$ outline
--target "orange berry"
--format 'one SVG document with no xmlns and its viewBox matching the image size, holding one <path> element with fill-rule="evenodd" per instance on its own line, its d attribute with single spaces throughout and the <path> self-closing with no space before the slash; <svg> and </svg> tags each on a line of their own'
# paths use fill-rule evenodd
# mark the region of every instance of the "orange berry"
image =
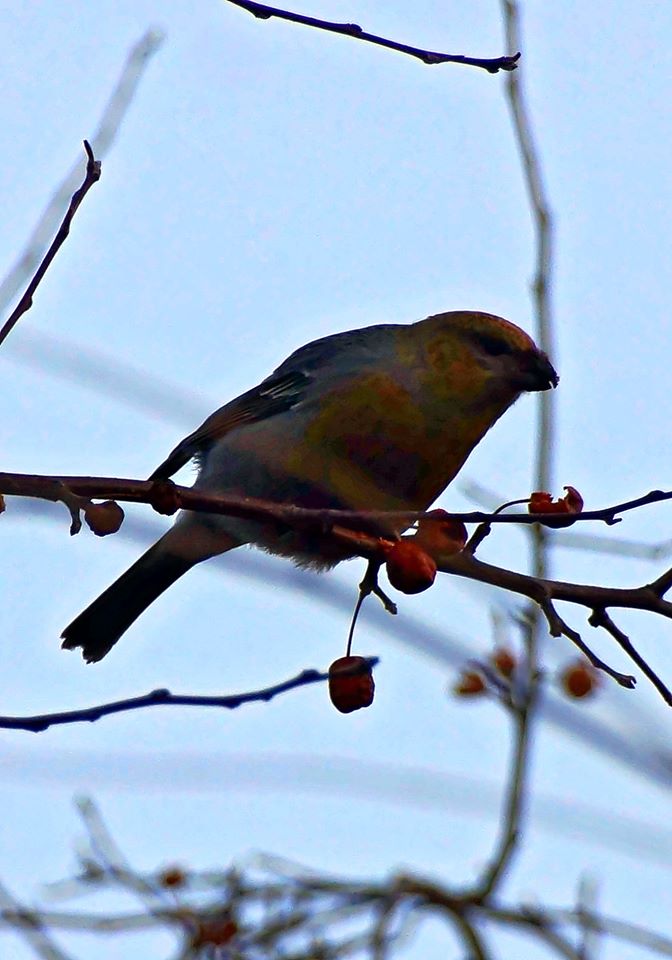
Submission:
<svg viewBox="0 0 672 960">
<path fill-rule="evenodd" d="M 550 512 L 552 508 L 553 499 L 550 493 L 542 491 L 532 492 L 528 504 L 528 509 L 530 513 L 539 513 Z"/>
<path fill-rule="evenodd" d="M 584 503 L 583 499 L 578 491 L 574 487 L 566 486 L 564 488 L 567 492 L 564 497 L 554 501 L 550 493 L 542 491 L 533 492 L 529 499 L 528 510 L 531 514 L 565 514 L 569 515 L 581 513 Z M 571 525 L 574 521 L 568 516 L 563 518 L 541 520 L 540 522 L 549 527 L 558 528 Z"/>
<path fill-rule="evenodd" d="M 332 704 L 342 713 L 348 713 L 371 705 L 374 698 L 375 686 L 370 665 L 364 657 L 358 656 L 345 656 L 335 660 L 329 667 L 329 693 Z"/>
<path fill-rule="evenodd" d="M 164 869 L 159 876 L 159 881 L 163 887 L 174 888 L 183 886 L 186 881 L 186 874 L 179 866 L 172 866 Z"/>
<path fill-rule="evenodd" d="M 597 672 L 587 661 L 578 660 L 566 667 L 561 675 L 560 679 L 564 692 L 571 698 L 580 699 L 593 694 L 599 682 Z"/>
<path fill-rule="evenodd" d="M 500 674 L 506 677 L 511 677 L 516 667 L 517 662 L 515 656 L 512 651 L 505 647 L 498 647 L 493 652 L 490 659 L 493 664 Z"/>
<path fill-rule="evenodd" d="M 430 512 L 429 516 L 443 518 L 439 520 L 425 519 L 418 521 L 417 530 L 413 540 L 434 558 L 443 554 L 452 554 L 459 553 L 464 547 L 468 538 L 467 528 L 461 521 L 452 519 L 444 510 L 438 509 Z"/>
<path fill-rule="evenodd" d="M 477 696 L 483 694 L 486 689 L 485 682 L 481 674 L 475 671 L 464 671 L 453 688 L 453 692 L 459 696 Z"/>
<path fill-rule="evenodd" d="M 122 524 L 125 515 L 123 510 L 115 501 L 109 500 L 102 503 L 91 503 L 84 508 L 85 519 L 87 524 L 94 534 L 101 537 L 117 532 Z"/>
<path fill-rule="evenodd" d="M 416 594 L 428 589 L 434 582 L 437 570 L 436 563 L 423 547 L 414 542 L 415 538 L 408 538 L 394 542 L 387 552 L 386 569 L 388 578 L 391 585 L 401 592 L 408 594 Z"/>
</svg>

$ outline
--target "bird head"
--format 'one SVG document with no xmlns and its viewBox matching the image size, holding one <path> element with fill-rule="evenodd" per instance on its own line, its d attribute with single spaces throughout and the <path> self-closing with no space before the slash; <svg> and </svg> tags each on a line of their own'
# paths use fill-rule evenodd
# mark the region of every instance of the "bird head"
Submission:
<svg viewBox="0 0 672 960">
<path fill-rule="evenodd" d="M 544 391 L 557 386 L 558 376 L 546 354 L 538 349 L 531 337 L 513 323 L 491 314 L 469 311 L 459 311 L 432 316 L 416 325 L 422 333 L 427 361 L 434 376 L 438 375 L 443 379 L 447 390 L 454 391 L 464 403 L 478 407 L 494 405 L 508 406 L 523 392 Z"/>
</svg>

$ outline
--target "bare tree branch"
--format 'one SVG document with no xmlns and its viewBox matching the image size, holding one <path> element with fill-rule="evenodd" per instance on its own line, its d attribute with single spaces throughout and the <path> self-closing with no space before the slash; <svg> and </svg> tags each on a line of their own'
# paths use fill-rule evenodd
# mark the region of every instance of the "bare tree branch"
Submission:
<svg viewBox="0 0 672 960">
<path fill-rule="evenodd" d="M 475 895 L 481 902 L 486 900 L 497 887 L 509 868 L 520 838 L 521 820 L 525 799 L 529 763 L 530 731 L 529 713 L 530 701 L 514 706 L 512 713 L 514 726 L 511 763 L 506 785 L 504 806 L 500 816 L 501 827 L 496 847 L 489 864 L 475 887 Z"/>
<path fill-rule="evenodd" d="M 313 669 L 305 669 L 294 677 L 269 687 L 244 693 L 218 696 L 175 694 L 166 689 L 160 688 L 140 696 L 106 703 L 80 709 L 46 714 L 20 717 L 0 716 L 0 729 L 16 729 L 39 733 L 52 726 L 82 722 L 93 722 L 107 715 L 157 706 L 191 706 L 224 708 L 231 710 L 251 702 L 267 702 L 288 691 L 304 686 L 329 680 L 329 674 Z M 373 668 L 378 662 L 378 657 L 370 657 L 346 671 L 342 671 L 343 675 L 363 673 Z"/>
<path fill-rule="evenodd" d="M 336 23 L 248 0 L 226 0 L 230 3 L 250 13 L 258 19 L 269 19 L 273 17 L 375 44 L 416 58 L 429 65 L 445 63 L 453 63 L 477 67 L 494 74 L 500 71 L 514 71 L 521 53 L 491 59 L 477 58 L 459 55 L 441 53 L 415 47 L 365 32 L 359 25 L 351 23 Z"/>
<path fill-rule="evenodd" d="M 101 171 L 101 163 L 95 159 L 91 146 L 85 139 L 84 146 L 87 157 L 85 177 L 79 189 L 73 194 L 67 211 L 56 235 L 19 302 L 5 323 L 0 330 L 0 345 L 4 341 L 22 315 L 31 308 L 35 292 L 55 256 L 69 234 L 72 221 L 83 199 L 92 186 L 100 179 Z"/>
<path fill-rule="evenodd" d="M 58 947 L 46 929 L 46 925 L 39 912 L 22 906 L 0 882 L 0 915 L 4 921 L 18 932 L 22 933 L 25 939 L 36 955 L 44 960 L 70 960 L 69 956 Z"/>
<path fill-rule="evenodd" d="M 663 599 L 654 583 L 632 588 L 614 588 L 572 583 L 534 577 L 484 563 L 464 552 L 442 559 L 438 565 L 439 570 L 503 588 L 527 597 L 539 606 L 547 617 L 551 635 L 556 636 L 566 635 L 590 659 L 594 666 L 608 673 L 622 686 L 629 688 L 634 687 L 634 678 L 625 674 L 620 674 L 595 655 L 576 632 L 559 616 L 552 604 L 552 600 L 561 600 L 587 607 L 590 611 L 605 610 L 610 607 L 644 610 L 672 619 L 672 602 Z M 648 664 L 646 674 L 668 705 L 672 705 L 672 692 L 655 673 Z M 619 641 L 621 645 L 640 668 L 644 659 L 633 650 L 629 650 L 623 642 Z"/>
<path fill-rule="evenodd" d="M 553 253 L 553 231 L 552 214 L 544 185 L 539 156 L 525 99 L 520 74 L 516 73 L 507 77 L 505 88 L 513 122 L 516 142 L 520 155 L 525 184 L 535 232 L 535 271 L 532 283 L 536 322 L 536 339 L 542 350 L 552 357 L 555 353 L 550 296 L 551 292 L 551 273 Z M 553 397 L 546 395 L 537 397 L 539 414 L 536 474 L 537 490 L 548 490 L 553 488 L 552 458 L 555 446 L 555 431 L 553 413 Z M 521 42 L 518 4 L 513 0 L 502 0 L 502 5 L 508 49 L 518 49 Z M 544 572 L 535 570 L 536 575 L 543 576 Z M 537 562 L 543 562 L 537 553 Z M 546 533 L 542 529 L 540 538 Z"/>
<path fill-rule="evenodd" d="M 634 924 L 604 916 L 590 905 L 569 909 L 507 904 L 488 895 L 480 898 L 471 891 L 454 889 L 417 875 L 393 875 L 380 881 L 363 881 L 319 873 L 272 856 L 258 856 L 243 869 L 232 866 L 216 871 L 195 871 L 176 866 L 149 873 L 135 872 L 111 835 L 94 803 L 86 798 L 78 803 L 90 840 L 81 872 L 58 885 L 67 898 L 99 894 L 103 891 L 128 890 L 141 895 L 143 912 L 109 914 L 20 908 L 14 901 L 4 898 L 0 920 L 11 926 L 29 924 L 30 928 L 123 934 L 163 926 L 183 939 L 183 957 L 217 955 L 216 945 L 231 947 L 231 957 L 252 955 L 267 958 L 290 956 L 295 960 L 342 959 L 350 956 L 369 957 L 386 960 L 411 922 L 417 926 L 425 916 L 436 915 L 455 928 L 471 960 L 489 960 L 490 955 L 484 935 L 494 927 L 509 927 L 520 931 L 566 960 L 581 960 L 569 932 L 595 931 L 666 956 L 672 956 L 672 940 Z M 50 960 L 66 960 L 61 954 L 43 953 Z M 323 943 L 329 943 L 328 953 L 320 950 Z"/>
<path fill-rule="evenodd" d="M 67 503 L 73 517 L 71 532 L 76 532 L 78 503 L 87 496 L 106 497 L 133 502 L 147 502 L 161 513 L 171 514 L 182 508 L 241 517 L 271 519 L 294 527 L 319 529 L 321 534 L 349 547 L 354 555 L 385 561 L 390 541 L 361 531 L 377 521 L 390 520 L 439 519 L 435 513 L 409 512 L 315 510 L 250 498 L 209 496 L 168 481 L 142 481 L 113 478 L 61 477 L 0 473 L 0 494 L 29 496 Z M 610 608 L 637 609 L 672 618 L 672 603 L 663 597 L 672 585 L 672 570 L 667 570 L 653 582 L 632 588 L 613 588 L 559 581 L 527 575 L 482 562 L 466 549 L 459 553 L 435 557 L 438 570 L 506 589 L 532 600 L 544 613 L 552 636 L 565 635 L 589 657 L 594 666 L 606 671 L 623 686 L 633 687 L 635 678 L 614 670 L 597 657 L 579 635 L 557 614 L 552 601 L 561 600 L 588 607 L 592 611 Z M 581 519 L 600 519 L 613 524 L 616 514 L 650 503 L 672 498 L 672 492 L 653 491 L 648 495 L 602 510 L 567 517 L 571 523 Z M 452 515 L 467 522 L 544 522 L 545 515 L 513 515 L 472 513 Z M 649 666 L 646 673 L 667 703 L 672 706 L 672 693 Z M 619 643 L 640 667 L 642 659 L 620 636 Z M 87 501 L 82 505 L 88 515 L 96 506 Z M 550 524 L 557 522 L 558 514 L 550 514 L 547 519 Z M 528 697 L 532 697 L 532 685 L 528 682 Z"/>
<path fill-rule="evenodd" d="M 672 939 L 636 924 L 600 914 L 594 911 L 550 908 L 535 906 L 523 906 L 519 908 L 507 908 L 498 904 L 490 906 L 489 913 L 493 920 L 516 926 L 521 926 L 531 924 L 539 927 L 548 926 L 574 926 L 579 929 L 586 928 L 610 936 L 619 941 L 635 944 L 661 956 L 672 957 Z"/>
<path fill-rule="evenodd" d="M 321 527 L 335 523 L 352 526 L 379 521 L 408 521 L 409 525 L 419 520 L 441 521 L 440 517 L 430 511 L 341 510 L 306 508 L 248 497 L 204 495 L 189 487 L 180 486 L 169 481 L 153 481 L 123 478 L 43 475 L 0 472 L 0 495 L 30 497 L 55 502 L 61 501 L 64 489 L 81 498 L 109 499 L 133 503 L 147 503 L 166 515 L 185 509 L 254 519 L 265 518 L 292 525 L 306 524 Z M 642 496 L 607 507 L 561 517 L 564 525 L 597 520 L 611 526 L 622 521 L 620 515 L 648 505 L 672 500 L 672 491 L 653 490 Z M 451 512 L 447 514 L 450 518 L 466 523 L 558 525 L 558 514 L 501 513 L 481 511 Z M 672 586 L 672 567 L 660 581 L 661 594 Z"/>
<path fill-rule="evenodd" d="M 636 559 L 655 560 L 665 559 L 672 554 L 672 538 L 666 538 L 654 543 L 624 538 L 615 539 L 611 537 L 594 534 L 585 534 L 574 531 L 566 534 L 558 531 L 553 538 L 553 546 L 580 551 L 607 554 Z M 467 480 L 459 485 L 463 494 L 485 509 L 497 509 L 504 499 L 503 495 L 499 495 L 482 485 L 472 480 Z"/>
<path fill-rule="evenodd" d="M 576 631 L 572 631 L 557 614 L 550 599 L 537 598 L 523 626 L 525 654 L 510 702 L 514 725 L 513 747 L 498 840 L 492 859 L 477 886 L 477 895 L 485 900 L 493 893 L 509 869 L 519 846 L 526 807 L 530 773 L 531 726 L 535 719 L 540 680 L 539 651 L 543 614 L 553 635 L 565 634 L 589 656 L 592 662 L 598 660 Z M 505 87 L 524 176 L 536 236 L 535 271 L 533 286 L 537 341 L 549 357 L 554 354 L 550 297 L 550 278 L 552 263 L 552 224 L 541 173 L 541 167 L 526 106 L 521 76 L 517 71 L 508 75 Z M 534 486 L 537 491 L 553 490 L 552 459 L 554 448 L 553 398 L 538 396 L 537 401 L 538 421 Z M 549 533 L 543 523 L 530 527 L 532 550 L 532 570 L 535 580 L 542 581 L 548 577 Z M 517 5 L 514 0 L 501 0 L 508 50 L 518 50 L 521 45 Z M 619 682 L 626 682 L 623 676 L 599 660 L 601 667 Z M 473 556 L 478 537 L 478 530 L 470 551 L 464 551 L 465 557 Z M 491 528 L 486 523 L 480 528 L 481 536 L 487 536 Z"/>
</svg>

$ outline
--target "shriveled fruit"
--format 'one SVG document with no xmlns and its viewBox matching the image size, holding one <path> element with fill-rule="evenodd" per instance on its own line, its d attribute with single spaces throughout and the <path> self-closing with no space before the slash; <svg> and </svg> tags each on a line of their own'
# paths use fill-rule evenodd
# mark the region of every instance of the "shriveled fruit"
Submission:
<svg viewBox="0 0 672 960">
<path fill-rule="evenodd" d="M 336 659 L 329 667 L 329 691 L 331 702 L 341 713 L 347 713 L 370 706 L 374 698 L 375 686 L 371 668 L 366 658 L 359 656 L 346 656 Z"/>
</svg>

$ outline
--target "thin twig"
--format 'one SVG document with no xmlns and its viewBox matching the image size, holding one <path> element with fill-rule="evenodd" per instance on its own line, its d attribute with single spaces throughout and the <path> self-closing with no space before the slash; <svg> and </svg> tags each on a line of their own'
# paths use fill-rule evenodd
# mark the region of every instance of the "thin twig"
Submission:
<svg viewBox="0 0 672 960">
<path fill-rule="evenodd" d="M 596 915 L 597 887 L 594 881 L 586 875 L 581 875 L 579 882 L 576 911 L 579 919 L 580 933 L 577 953 L 580 960 L 596 960 L 599 937 L 599 933 L 591 928 L 590 917 Z"/>
<path fill-rule="evenodd" d="M 476 884 L 474 895 L 479 902 L 486 902 L 508 871 L 520 837 L 520 825 L 524 806 L 530 743 L 529 730 L 529 704 L 525 703 L 522 707 L 513 711 L 514 734 L 511 765 L 507 777 L 507 785 L 504 806 L 500 819 L 501 827 L 497 844 L 491 860 L 482 877 Z"/>
<path fill-rule="evenodd" d="M 507 908 L 498 904 L 489 906 L 489 914 L 495 921 L 522 927 L 531 925 L 539 928 L 562 925 L 588 928 L 621 941 L 635 944 L 663 956 L 672 957 L 672 938 L 656 933 L 636 924 L 583 909 L 580 913 L 575 909 L 561 909 L 524 905 L 518 908 Z"/>
<path fill-rule="evenodd" d="M 314 669 L 307 669 L 288 680 L 259 690 L 233 695 L 213 696 L 174 694 L 166 689 L 158 689 L 137 697 L 124 699 L 75 710 L 23 717 L 0 716 L 0 729 L 17 729 L 40 733 L 52 726 L 80 722 L 93 722 L 106 715 L 157 706 L 192 706 L 234 709 L 251 702 L 267 702 L 290 690 L 311 684 L 328 681 L 328 674 Z M 353 673 L 371 669 L 378 663 L 378 657 L 365 658 L 365 663 L 353 668 Z"/>
<path fill-rule="evenodd" d="M 609 674 L 623 687 L 632 688 L 635 682 L 633 677 L 616 671 L 595 655 L 585 643 L 577 632 L 567 625 L 554 608 L 552 600 L 561 600 L 575 603 L 593 610 L 612 607 L 653 611 L 672 620 L 672 602 L 664 600 L 648 585 L 630 589 L 590 586 L 546 579 L 541 579 L 484 563 L 467 554 L 463 553 L 439 559 L 438 566 L 439 570 L 509 590 L 527 597 L 541 608 L 548 621 L 551 634 L 555 636 L 566 635 L 590 659 L 593 665 Z M 656 686 L 669 704 L 668 696 L 660 688 L 662 682 L 657 678 Z M 653 682 L 654 673 L 649 666 L 646 676 Z M 590 604 L 591 598 L 597 602 Z"/>
<path fill-rule="evenodd" d="M 470 538 L 464 548 L 467 553 L 474 555 L 476 551 L 481 544 L 491 533 L 491 524 L 488 522 L 483 522 L 477 528 Z M 529 498 L 522 498 L 505 502 L 496 507 L 493 513 L 493 516 L 499 515 L 505 510 L 515 505 L 519 505 L 523 503 L 529 503 Z"/>
<path fill-rule="evenodd" d="M 568 625 L 560 616 L 550 600 L 540 605 L 547 619 L 551 635 L 558 637 L 563 635 L 572 641 L 596 669 L 604 672 L 615 680 L 620 685 L 628 689 L 634 689 L 637 680 L 631 675 L 623 674 L 613 668 L 596 655 L 588 645 L 583 640 L 580 634 Z"/>
<path fill-rule="evenodd" d="M 475 890 L 482 901 L 486 903 L 508 871 L 519 846 L 529 781 L 530 728 L 534 718 L 539 686 L 539 644 L 541 633 L 541 611 L 547 614 L 552 607 L 551 599 L 537 598 L 525 626 L 525 656 L 518 682 L 518 696 L 512 700 L 514 727 L 514 742 L 498 841 L 490 863 Z M 540 164 L 525 103 L 520 74 L 507 76 L 506 91 L 521 159 L 536 234 L 535 273 L 533 288 L 538 343 L 548 356 L 553 353 L 550 301 L 550 274 L 552 259 L 551 222 L 541 174 Z M 536 450 L 535 490 L 552 490 L 552 457 L 554 445 L 553 415 L 550 398 L 539 397 L 538 404 L 539 417 Z M 548 577 L 548 531 L 541 523 L 532 527 L 532 569 L 534 578 L 541 581 Z M 509 0 L 503 0 L 503 12 L 508 50 L 519 49 L 520 36 L 517 5 Z M 471 560 L 476 547 L 491 530 L 485 523 L 472 538 Z"/>
<path fill-rule="evenodd" d="M 0 882 L 0 909 L 3 920 L 22 933 L 35 954 L 43 960 L 70 960 L 69 955 L 62 951 L 52 939 L 46 930 L 44 922 L 39 912 L 22 906 Z"/>
<path fill-rule="evenodd" d="M 163 35 L 159 30 L 151 29 L 146 31 L 130 49 L 120 72 L 119 77 L 100 118 L 97 129 L 89 139 L 95 155 L 100 158 L 104 158 L 113 144 L 129 107 L 133 100 L 148 63 L 162 43 Z M 54 192 L 33 231 L 25 247 L 0 285 L 0 312 L 4 312 L 37 266 L 46 244 L 54 233 L 73 192 L 80 179 L 80 158 Z"/>
<path fill-rule="evenodd" d="M 617 626 L 604 608 L 597 608 L 591 615 L 588 622 L 594 627 L 602 627 L 610 634 L 656 688 L 668 705 L 672 705 L 672 692 L 636 649 L 626 634 Z"/>
<path fill-rule="evenodd" d="M 520 155 L 532 218 L 535 225 L 536 263 L 533 285 L 537 338 L 543 350 L 550 356 L 553 352 L 549 291 L 552 248 L 551 222 L 542 179 L 540 163 L 525 102 L 520 75 L 507 77 L 505 87 Z M 516 723 L 515 744 L 505 815 L 499 850 L 483 882 L 483 891 L 487 896 L 507 870 L 520 836 L 529 771 L 529 729 L 538 692 L 539 646 L 542 610 L 547 612 L 552 603 L 549 599 L 546 603 L 532 607 L 525 635 L 525 667 L 523 700 L 515 716 Z M 537 397 L 538 421 L 534 488 L 538 490 L 552 490 L 552 462 L 554 438 L 553 408 L 549 398 Z M 532 570 L 535 577 L 545 579 L 548 573 L 548 532 L 542 524 L 531 528 L 532 540 Z M 502 4 L 508 49 L 520 42 L 518 7 L 512 0 L 503 0 Z"/>
<path fill-rule="evenodd" d="M 81 796 L 76 801 L 77 807 L 87 830 L 91 851 L 102 871 L 118 885 L 136 895 L 150 916 L 165 907 L 168 902 L 166 889 L 154 882 L 150 881 L 133 869 L 107 827 L 95 803 L 89 797 Z"/>
<path fill-rule="evenodd" d="M 369 936 L 371 960 L 386 960 L 389 955 L 394 944 L 394 940 L 390 933 L 395 917 L 395 912 L 398 905 L 397 897 L 391 895 L 388 899 L 381 902 L 377 911 L 377 918 Z"/>
<path fill-rule="evenodd" d="M 55 237 L 18 303 L 3 326 L 0 330 L 0 345 L 4 341 L 22 315 L 28 311 L 33 304 L 33 296 L 51 263 L 62 245 L 69 234 L 72 221 L 82 201 L 92 186 L 100 179 L 101 171 L 101 163 L 95 159 L 91 146 L 85 139 L 84 146 L 87 157 L 85 177 L 80 187 L 73 195 L 63 220 Z"/>
<path fill-rule="evenodd" d="M 53 910 L 25 911 L 15 907 L 0 907 L 0 922 L 13 926 L 18 926 L 22 919 L 34 915 L 38 916 L 42 926 L 65 931 L 82 931 L 98 933 L 122 933 L 148 929 L 162 925 L 179 922 L 176 909 L 157 911 L 151 915 L 144 912 L 113 914 L 110 915 L 60 911 Z"/>
<path fill-rule="evenodd" d="M 532 287 L 537 341 L 548 356 L 553 356 L 554 349 L 550 294 L 553 247 L 552 222 L 541 171 L 541 164 L 525 99 L 521 74 L 509 74 L 505 86 L 535 231 L 535 273 Z M 503 833 L 500 862 L 494 861 L 491 886 L 507 871 L 521 834 L 529 776 L 530 725 L 533 721 L 539 689 L 539 651 L 541 636 L 541 606 L 531 607 L 525 631 L 525 646 L 524 675 L 521 679 L 522 699 L 518 709 L 516 735 L 506 828 Z M 555 436 L 552 398 L 539 396 L 537 400 L 538 419 L 534 489 L 545 491 L 553 488 L 553 460 Z M 547 528 L 540 524 L 531 528 L 532 540 L 532 574 L 539 579 L 548 578 L 548 553 L 550 538 Z M 510 51 L 521 42 L 518 6 L 514 0 L 502 0 L 507 47 Z"/>
<path fill-rule="evenodd" d="M 672 554 L 672 538 L 666 538 L 653 543 L 644 541 L 593 534 L 586 534 L 573 531 L 566 534 L 559 530 L 553 537 L 553 546 L 587 552 L 600 553 L 638 559 L 657 560 L 666 558 Z M 472 480 L 458 484 L 463 494 L 484 509 L 494 509 L 504 500 L 503 496 Z"/>
<path fill-rule="evenodd" d="M 346 644 L 346 657 L 350 657 L 355 628 L 364 601 L 371 593 L 380 600 L 385 610 L 392 615 L 396 615 L 398 611 L 397 605 L 384 593 L 378 582 L 378 575 L 381 565 L 380 561 L 369 559 L 365 574 L 359 585 L 358 597 L 352 617 Z"/>
<path fill-rule="evenodd" d="M 453 921 L 463 941 L 464 945 L 468 951 L 466 955 L 469 960 L 491 960 L 492 955 L 487 948 L 484 940 L 474 923 L 460 912 L 453 913 Z"/>
<path fill-rule="evenodd" d="M 521 53 L 495 58 L 475 58 L 459 55 L 441 53 L 411 46 L 366 32 L 358 24 L 348 23 L 338 23 L 300 14 L 287 10 L 247 0 L 226 0 L 230 3 L 250 13 L 259 19 L 269 19 L 273 17 L 375 44 L 416 58 L 428 65 L 447 63 L 453 63 L 477 67 L 493 74 L 501 70 L 510 72 L 516 69 Z"/>
<path fill-rule="evenodd" d="M 551 358 L 555 352 L 552 321 L 551 297 L 553 252 L 553 225 L 551 211 L 544 184 L 538 150 L 535 141 L 531 122 L 523 91 L 521 76 L 517 73 L 507 76 L 505 87 L 510 109 L 535 231 L 535 270 L 532 286 L 535 308 L 536 338 L 542 350 Z M 537 490 L 552 490 L 553 468 L 552 460 L 555 444 L 555 429 L 553 413 L 553 397 L 546 395 L 539 395 L 539 413 L 536 473 Z M 502 5 L 508 49 L 518 49 L 521 44 L 518 4 L 513 0 L 502 0 Z M 543 548 L 545 532 L 540 530 L 536 561 L 539 566 L 534 572 L 539 576 L 545 576 L 545 554 Z"/>
</svg>

